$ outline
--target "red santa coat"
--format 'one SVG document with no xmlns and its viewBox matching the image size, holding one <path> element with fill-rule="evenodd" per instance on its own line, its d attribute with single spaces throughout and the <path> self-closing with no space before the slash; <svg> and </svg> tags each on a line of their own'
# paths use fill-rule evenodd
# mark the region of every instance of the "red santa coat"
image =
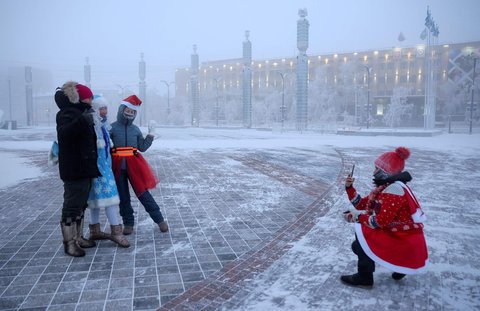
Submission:
<svg viewBox="0 0 480 311">
<path fill-rule="evenodd" d="M 353 186 L 346 189 L 349 199 L 357 210 L 362 210 L 366 212 L 358 217 L 359 222 L 354 225 L 358 241 L 366 254 L 377 263 L 395 272 L 406 274 L 415 274 L 425 272 L 428 261 L 428 253 L 423 231 L 423 222 L 425 218 L 418 202 L 410 188 L 399 181 L 389 185 L 378 194 L 370 206 L 368 197 L 361 198 Z"/>
</svg>

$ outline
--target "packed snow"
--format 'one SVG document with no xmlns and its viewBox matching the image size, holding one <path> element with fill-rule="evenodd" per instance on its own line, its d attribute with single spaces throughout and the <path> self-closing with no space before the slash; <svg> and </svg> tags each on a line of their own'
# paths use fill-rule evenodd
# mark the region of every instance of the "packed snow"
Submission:
<svg viewBox="0 0 480 311">
<path fill-rule="evenodd" d="M 414 176 L 413 188 L 429 218 L 425 230 L 430 256 L 430 264 L 428 274 L 408 277 L 397 283 L 390 278 L 388 270 L 378 266 L 375 275 L 375 286 L 373 290 L 367 291 L 339 285 L 338 277 L 342 274 L 354 273 L 356 265 L 355 257 L 349 249 L 353 238 L 353 227 L 340 219 L 339 214 L 349 203 L 344 196 L 339 197 L 326 215 L 321 217 L 311 231 L 299 241 L 292 243 L 292 248 L 264 272 L 248 282 L 241 292 L 244 298 L 230 310 L 368 310 L 373 309 L 418 310 L 478 310 L 480 306 L 480 267 L 478 263 L 480 234 L 478 229 L 480 216 L 480 195 L 475 182 L 480 178 L 480 134 L 442 134 L 434 137 L 346 136 L 329 134 L 222 129 L 159 128 L 157 137 L 148 153 L 160 150 L 181 150 L 185 152 L 220 150 L 310 148 L 335 147 L 345 152 L 356 161 L 356 188 L 365 195 L 370 189 L 372 161 L 379 153 L 392 150 L 398 146 L 407 146 L 413 150 L 411 159 L 407 163 L 407 168 Z M 23 150 L 36 151 L 46 158 L 55 134 L 54 128 L 30 128 L 13 131 L 1 129 L 0 168 L 3 176 L 0 184 L 0 188 L 6 188 L 29 178 L 40 178 L 44 171 L 21 157 Z M 231 169 L 240 164 L 234 161 L 225 161 L 225 169 Z M 266 197 L 263 204 L 267 206 L 279 198 Z"/>
</svg>

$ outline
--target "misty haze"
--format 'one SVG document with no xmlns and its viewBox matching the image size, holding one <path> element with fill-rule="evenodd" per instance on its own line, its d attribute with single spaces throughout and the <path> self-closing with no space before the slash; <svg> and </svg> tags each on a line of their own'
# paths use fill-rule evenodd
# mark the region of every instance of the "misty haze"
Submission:
<svg viewBox="0 0 480 311">
<path fill-rule="evenodd" d="M 391 310 L 480 310 L 479 263 L 480 194 L 474 181 L 480 177 L 480 63 L 480 4 L 477 0 L 333 1 L 201 1 L 107 0 L 103 1 L 0 0 L 0 212 L 0 310 Z M 427 221 L 412 224 L 424 234 L 428 256 L 421 268 L 401 270 L 365 251 L 374 268 L 365 290 L 356 242 L 362 217 L 355 214 L 355 200 L 348 191 L 347 176 L 353 173 L 355 189 L 362 198 L 374 198 L 386 189 L 376 183 L 379 156 L 396 153 L 413 179 L 406 181 Z M 69 181 L 62 180 L 55 148 L 84 148 L 80 141 L 89 135 L 96 138 L 96 168 L 100 170 L 103 157 L 120 160 L 107 165 L 113 177 L 109 185 L 122 195 L 120 203 L 96 209 L 71 199 L 83 209 L 72 230 L 65 218 Z M 58 87 L 70 105 L 85 105 L 78 118 L 88 131 L 61 141 L 62 104 L 54 100 Z M 156 184 L 142 193 L 137 187 L 146 169 Z M 64 91 L 66 81 L 76 81 L 77 103 Z M 134 173 L 127 168 L 141 157 L 147 164 Z M 169 228 L 165 230 L 154 216 L 156 204 Z M 125 198 L 130 198 L 134 221 L 125 216 Z M 83 164 L 68 162 L 74 175 L 85 168 Z M 374 212 L 376 201 L 371 199 L 365 213 L 381 213 L 383 207 Z M 88 183 L 107 179 L 108 175 L 84 178 Z M 368 218 L 369 229 L 380 230 L 375 219 Z M 388 187 L 392 181 L 399 174 L 385 172 Z M 82 247 L 81 236 L 96 245 L 90 248 Z M 133 185 L 127 174 L 141 176 Z M 89 114 L 90 97 L 97 112 Z M 86 161 L 82 150 L 73 157 Z M 91 185 L 89 195 L 102 192 Z M 400 154 L 398 147 L 406 147 L 409 152 Z M 95 239 L 100 230 L 106 239 Z"/>
</svg>

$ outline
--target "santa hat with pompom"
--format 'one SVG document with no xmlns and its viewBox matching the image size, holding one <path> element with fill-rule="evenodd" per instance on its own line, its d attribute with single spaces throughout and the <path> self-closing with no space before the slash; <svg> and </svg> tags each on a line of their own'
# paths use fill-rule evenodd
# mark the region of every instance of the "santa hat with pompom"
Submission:
<svg viewBox="0 0 480 311">
<path fill-rule="evenodd" d="M 129 108 L 134 110 L 136 111 L 139 109 L 142 102 L 136 95 L 131 95 L 123 100 L 121 103 Z"/>
<path fill-rule="evenodd" d="M 394 152 L 386 152 L 379 156 L 374 162 L 375 166 L 381 169 L 386 173 L 390 175 L 402 172 L 405 166 L 405 160 L 409 159 L 410 154 L 410 150 L 405 147 L 397 147 Z"/>
</svg>

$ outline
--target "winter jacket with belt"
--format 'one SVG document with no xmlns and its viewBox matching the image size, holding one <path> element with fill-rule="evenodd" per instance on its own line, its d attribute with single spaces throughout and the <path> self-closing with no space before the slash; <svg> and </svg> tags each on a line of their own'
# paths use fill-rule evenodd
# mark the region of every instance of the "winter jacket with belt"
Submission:
<svg viewBox="0 0 480 311">
<path fill-rule="evenodd" d="M 121 170 L 126 169 L 128 174 L 128 178 L 138 198 L 148 190 L 155 188 L 159 181 L 140 152 L 136 152 L 134 156 L 122 156 L 115 152 L 112 155 L 112 169 L 117 180 L 120 176 Z M 154 136 L 148 135 L 144 138 L 140 130 L 137 126 L 132 124 L 134 119 L 126 119 L 123 113 L 126 106 L 121 104 L 118 110 L 116 122 L 112 123 L 110 133 L 115 148 L 122 147 L 133 147 L 142 152 L 146 151 L 152 144 Z"/>
<path fill-rule="evenodd" d="M 153 140 L 153 136 L 148 135 L 144 138 L 142 133 L 138 127 L 133 124 L 134 119 L 131 120 L 124 117 L 123 112 L 126 106 L 122 104 L 119 107 L 117 115 L 117 121 L 111 124 L 110 135 L 112 140 L 115 147 L 133 147 L 138 149 L 139 151 L 144 152 L 152 145 Z"/>
<path fill-rule="evenodd" d="M 71 181 L 86 178 L 93 178 L 101 176 L 97 166 L 97 154 L 96 135 L 93 127 L 82 114 L 91 108 L 88 104 L 81 102 L 72 102 L 71 98 L 76 98 L 70 95 L 76 92 L 74 83 L 71 85 L 65 85 L 62 89 L 57 91 L 55 95 L 55 101 L 60 110 L 56 115 L 57 133 L 57 137 L 59 148 L 59 166 L 60 178 L 64 181 Z"/>
</svg>

